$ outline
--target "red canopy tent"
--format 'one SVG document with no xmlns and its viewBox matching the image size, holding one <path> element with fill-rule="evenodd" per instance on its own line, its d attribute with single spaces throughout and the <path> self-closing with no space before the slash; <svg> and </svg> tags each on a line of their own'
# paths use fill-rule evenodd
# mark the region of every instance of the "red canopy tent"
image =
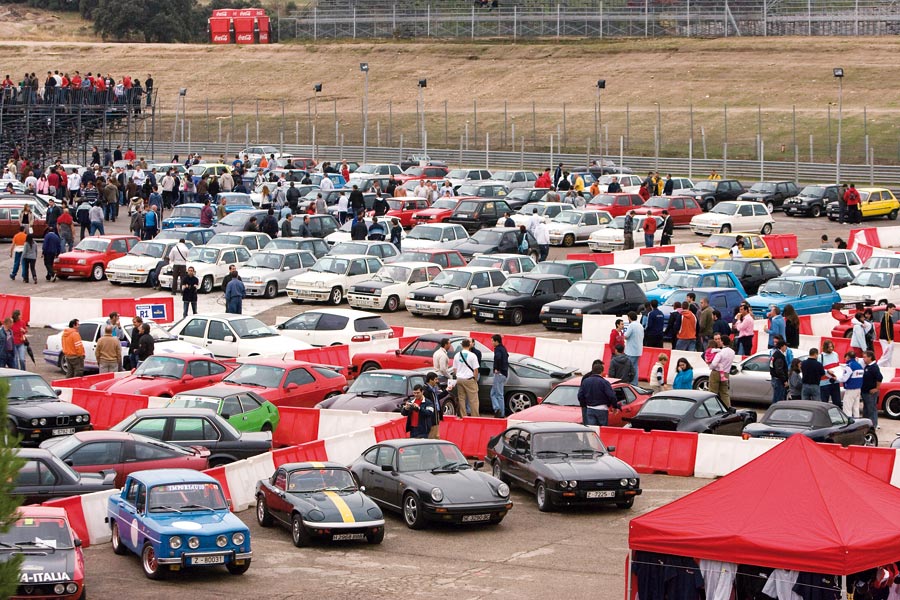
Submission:
<svg viewBox="0 0 900 600">
<path fill-rule="evenodd" d="M 676 501 L 632 520 L 630 524 L 629 545 L 631 549 L 713 560 L 819 573 L 846 575 L 900 560 L 900 490 L 829 453 L 803 435 L 795 435 L 738 470 Z"/>
</svg>

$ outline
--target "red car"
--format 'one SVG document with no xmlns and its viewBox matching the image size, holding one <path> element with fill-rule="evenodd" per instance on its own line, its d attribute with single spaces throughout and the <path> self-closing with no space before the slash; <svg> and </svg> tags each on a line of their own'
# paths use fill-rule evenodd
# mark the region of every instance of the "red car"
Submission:
<svg viewBox="0 0 900 600">
<path fill-rule="evenodd" d="M 179 393 L 216 384 L 233 371 L 236 366 L 203 356 L 182 354 L 158 354 L 150 357 L 127 377 L 103 381 L 92 385 L 91 389 L 118 393 L 165 397 L 172 397 Z"/>
<path fill-rule="evenodd" d="M 347 384 L 347 378 L 333 367 L 300 361 L 256 358 L 244 362 L 232 373 L 222 380 L 218 387 L 226 386 L 247 387 L 278 407 L 313 407 L 322 400 L 342 393 Z"/>
<path fill-rule="evenodd" d="M 464 336 L 457 334 L 435 333 L 421 336 L 402 349 L 384 353 L 357 353 L 351 359 L 350 374 L 354 377 L 357 373 L 378 369 L 393 369 L 410 370 L 433 367 L 433 356 L 439 347 L 441 340 L 445 338 L 449 339 L 453 348 L 451 355 L 459 349 Z M 483 353 L 493 354 L 493 350 L 476 341 L 477 348 Z"/>
<path fill-rule="evenodd" d="M 639 208 L 634 210 L 636 214 L 651 214 L 655 216 L 661 216 L 663 210 L 667 210 L 671 218 L 674 225 L 689 225 L 693 216 L 704 213 L 698 202 L 693 197 L 687 196 L 656 196 L 651 198 Z"/>
<path fill-rule="evenodd" d="M 132 247 L 140 241 L 137 237 L 126 235 L 101 235 L 103 236 L 87 237 L 79 242 L 71 252 L 63 253 L 54 260 L 54 271 L 59 278 L 78 277 L 90 278 L 95 281 L 102 281 L 105 277 L 105 269 L 110 261 L 125 256 Z"/>
<path fill-rule="evenodd" d="M 403 183 L 413 180 L 420 180 L 439 181 L 444 179 L 449 171 L 449 168 L 445 166 L 411 166 L 402 173 L 395 176 L 396 181 Z"/>
<path fill-rule="evenodd" d="M 445 221 L 454 211 L 459 202 L 464 199 L 468 199 L 472 197 L 453 197 L 449 198 L 440 198 L 428 208 L 417 212 L 412 217 L 413 224 L 426 223 L 440 223 Z"/>
<path fill-rule="evenodd" d="M 577 395 L 581 380 L 581 376 L 576 376 L 558 385 L 544 399 L 538 398 L 538 404 L 515 414 L 514 419 L 525 421 L 538 421 L 582 423 L 582 414 Z M 623 418 L 633 417 L 651 395 L 651 391 L 614 379 L 609 379 L 620 403 L 620 410 L 609 410 L 609 426 L 623 426 L 625 422 Z"/>
<path fill-rule="evenodd" d="M 389 218 L 399 218 L 402 227 L 409 228 L 414 225 L 413 216 L 420 211 L 429 208 L 428 200 L 421 198 L 393 198 L 388 200 L 388 204 L 390 208 L 386 216 Z"/>
<path fill-rule="evenodd" d="M 464 258 L 460 252 L 456 250 L 426 249 L 416 249 L 414 250 L 402 251 L 395 262 L 428 262 L 440 265 L 443 269 L 463 267 L 467 264 Z"/>
<path fill-rule="evenodd" d="M 643 200 L 638 194 L 630 193 L 600 193 L 588 202 L 584 208 L 590 210 L 602 210 L 606 211 L 613 217 L 623 216 L 630 210 L 639 208 L 644 204 Z"/>
<path fill-rule="evenodd" d="M 49 451 L 68 464 L 76 471 L 83 473 L 97 473 L 105 469 L 113 469 L 116 473 L 115 486 L 122 487 L 128 475 L 133 472 L 148 469 L 183 468 L 201 471 L 208 468 L 209 450 L 203 447 L 182 448 L 141 435 L 133 433 L 105 430 L 107 431 L 86 431 L 67 436 L 51 438 L 42 443 L 41 447 Z"/>
<path fill-rule="evenodd" d="M 848 338 L 852 337 L 853 318 L 857 311 L 851 308 L 846 314 L 840 310 L 833 308 L 831 314 L 839 323 L 832 329 L 831 337 Z M 866 307 L 871 309 L 873 314 L 875 330 L 875 338 L 880 340 L 880 330 L 883 317 L 884 305 L 874 305 L 876 306 Z M 894 340 L 900 339 L 900 321 L 894 321 Z"/>
</svg>

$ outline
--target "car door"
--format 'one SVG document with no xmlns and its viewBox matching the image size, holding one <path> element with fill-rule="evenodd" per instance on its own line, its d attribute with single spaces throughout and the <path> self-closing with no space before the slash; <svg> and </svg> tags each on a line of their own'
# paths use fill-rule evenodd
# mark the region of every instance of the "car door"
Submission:
<svg viewBox="0 0 900 600">
<path fill-rule="evenodd" d="M 591 211 L 583 213 L 580 226 L 577 227 L 576 232 L 576 241 L 587 241 L 591 233 L 600 229 L 601 226 L 598 220 L 599 213 L 594 211 Z"/>
<path fill-rule="evenodd" d="M 64 460 L 76 471 L 84 473 L 97 473 L 100 469 L 115 468 L 117 474 L 124 473 L 124 442 L 120 440 L 111 440 L 107 441 L 96 441 L 83 444 L 67 455 Z"/>
<path fill-rule="evenodd" d="M 830 432 L 820 432 L 829 435 L 834 442 L 843 446 L 854 445 L 863 445 L 866 432 L 865 428 L 857 427 L 852 426 L 849 420 L 843 411 L 834 406 L 830 406 L 827 412 L 828 428 Z M 817 437 L 817 442 L 822 440 Z M 819 415 L 814 415 L 814 420 L 815 418 Z"/>
<path fill-rule="evenodd" d="M 834 289 L 828 281 L 822 280 L 818 280 L 816 283 L 816 292 L 817 296 L 816 301 L 816 312 L 829 312 L 834 301 L 832 297 L 834 293 Z M 841 267 L 837 270 L 846 269 L 846 267 Z M 846 274 L 841 277 L 846 278 Z"/>
<path fill-rule="evenodd" d="M 81 337 L 85 354 L 85 365 L 97 366 L 95 352 L 95 348 L 100 330 L 99 324 L 95 323 L 80 323 L 78 328 L 79 334 Z"/>
<path fill-rule="evenodd" d="M 308 342 L 315 346 L 328 346 L 337 343 L 347 343 L 349 317 L 328 313 L 322 313 Z"/>
<path fill-rule="evenodd" d="M 279 326 L 279 330 L 284 332 L 289 337 L 310 343 L 314 335 L 317 324 L 323 313 L 313 312 L 306 312 L 298 316 Z"/>
<path fill-rule="evenodd" d="M 744 424 L 743 419 L 736 411 L 727 409 L 716 395 L 705 400 L 703 404 L 708 411 L 710 416 L 710 429 L 712 433 L 720 435 L 728 435 L 739 436 L 742 432 Z"/>
<path fill-rule="evenodd" d="M 283 523 L 289 523 L 290 517 L 292 513 L 292 504 L 287 500 L 288 484 L 288 478 L 287 471 L 280 467 L 269 480 L 265 480 L 261 486 L 266 504 L 270 514 Z"/>
<path fill-rule="evenodd" d="M 625 291 L 623 285 L 618 283 L 614 283 L 606 286 L 605 295 L 602 312 L 606 314 L 622 315 L 626 310 L 626 304 Z"/>
<path fill-rule="evenodd" d="M 400 507 L 402 494 L 404 488 L 397 471 L 397 450 L 390 446 L 381 446 L 376 457 L 376 465 L 372 468 L 371 479 L 374 483 L 374 486 L 383 502 L 393 507 Z M 383 466 L 389 466 L 393 469 L 389 471 L 383 470 Z"/>
<path fill-rule="evenodd" d="M 218 357 L 235 358 L 241 355 L 240 341 L 238 337 L 227 322 L 217 319 L 210 319 L 205 347 Z"/>
<path fill-rule="evenodd" d="M 539 317 L 540 310 L 543 305 L 549 302 L 557 300 L 560 296 L 554 293 L 554 280 L 541 280 L 536 287 L 532 296 L 523 300 L 519 296 L 520 301 L 523 301 L 525 310 L 526 318 L 535 319 Z"/>
<path fill-rule="evenodd" d="M 758 228 L 756 225 L 757 221 L 754 215 L 754 208 L 752 204 L 746 204 L 738 207 L 737 214 L 733 217 L 734 221 L 731 225 L 733 231 L 758 231 L 762 224 L 760 223 Z"/>
<path fill-rule="evenodd" d="M 199 416 L 182 416 L 171 418 L 171 428 L 167 434 L 169 439 L 165 441 L 184 447 L 197 446 L 205 446 L 213 453 L 218 447 L 221 437 L 221 433 L 207 418 Z"/>
<path fill-rule="evenodd" d="M 852 272 L 848 267 L 841 265 L 834 267 L 835 271 L 834 279 L 830 280 L 836 289 L 840 289 L 847 286 L 855 278 Z M 824 293 L 830 293 L 830 290 L 823 292 Z"/>
<path fill-rule="evenodd" d="M 17 473 L 14 481 L 15 495 L 21 497 L 24 504 L 37 504 L 54 498 L 71 496 L 75 491 L 67 487 L 61 487 L 64 483 L 51 467 L 42 458 L 30 458 L 24 462 Z"/>
<path fill-rule="evenodd" d="M 463 299 L 466 309 L 468 307 L 474 297 L 478 295 L 483 294 L 491 290 L 492 286 L 490 272 L 486 271 L 474 273 L 470 280 L 469 285 Z"/>
<path fill-rule="evenodd" d="M 770 359 L 768 355 L 763 354 L 748 358 L 740 365 L 739 372 L 731 377 L 730 386 L 731 396 L 733 400 L 758 402 L 762 398 L 771 398 L 771 379 L 769 371 L 769 365 Z"/>
<path fill-rule="evenodd" d="M 141 543 L 138 535 L 133 535 L 139 527 L 138 518 L 143 514 L 146 507 L 146 490 L 142 484 L 134 479 L 126 482 L 127 487 L 121 501 L 115 505 L 116 510 L 112 517 L 121 533 L 119 538 L 122 544 L 133 552 L 140 553 L 142 549 L 137 545 Z"/>
</svg>

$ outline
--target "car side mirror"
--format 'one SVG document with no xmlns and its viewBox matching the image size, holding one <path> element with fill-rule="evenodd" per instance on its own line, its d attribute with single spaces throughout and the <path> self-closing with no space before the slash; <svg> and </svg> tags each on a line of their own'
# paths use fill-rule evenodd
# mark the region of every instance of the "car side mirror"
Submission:
<svg viewBox="0 0 900 600">
<path fill-rule="evenodd" d="M 484 461 L 476 460 L 473 464 L 473 469 L 478 470 L 482 469 L 485 465 Z"/>
<path fill-rule="evenodd" d="M 82 546 L 82 542 L 80 538 L 75 538 L 73 542 L 74 546 L 76 547 L 80 547 Z"/>
<path fill-rule="evenodd" d="M 615 452 L 616 448 L 616 446 L 607 446 L 607 451 L 609 454 L 613 454 Z"/>
<path fill-rule="evenodd" d="M 226 337 L 225 335 L 223 341 L 226 342 L 234 342 L 235 340 L 233 336 L 227 335 Z"/>
<path fill-rule="evenodd" d="M 60 396 L 62 392 L 61 389 L 57 388 L 54 388 L 53 390 L 54 394 L 58 397 Z"/>
<path fill-rule="evenodd" d="M 727 411 L 729 414 L 733 414 L 736 413 L 736 409 L 734 407 L 730 406 L 728 408 L 727 406 Z"/>
<path fill-rule="evenodd" d="M 381 465 L 381 470 L 385 472 L 391 472 L 394 470 L 392 465 L 386 464 L 385 465 Z"/>
<path fill-rule="evenodd" d="M 291 391 L 296 389 L 300 386 L 295 382 L 289 382 L 285 387 L 286 390 Z"/>
<path fill-rule="evenodd" d="M 72 466 L 74 466 L 74 461 L 71 459 L 67 459 L 63 462 L 67 465 L 71 467 Z"/>
<path fill-rule="evenodd" d="M 232 416 L 228 413 L 222 413 L 221 416 L 223 419 L 227 420 Z"/>
<path fill-rule="evenodd" d="M 852 417 L 848 417 L 848 424 L 851 424 L 855 422 L 855 419 Z"/>
<path fill-rule="evenodd" d="M 542 397 L 537 397 L 535 402 L 539 404 L 543 402 L 544 398 Z"/>
<path fill-rule="evenodd" d="M 349 385 L 346 385 L 342 387 L 342 392 L 346 393 L 349 389 Z"/>
<path fill-rule="evenodd" d="M 182 381 L 186 383 L 194 380 L 195 379 L 193 375 L 189 374 L 186 374 L 182 379 Z"/>
<path fill-rule="evenodd" d="M 366 491 L 366 487 L 364 486 L 359 486 L 359 490 L 360 492 L 364 492 Z"/>
</svg>

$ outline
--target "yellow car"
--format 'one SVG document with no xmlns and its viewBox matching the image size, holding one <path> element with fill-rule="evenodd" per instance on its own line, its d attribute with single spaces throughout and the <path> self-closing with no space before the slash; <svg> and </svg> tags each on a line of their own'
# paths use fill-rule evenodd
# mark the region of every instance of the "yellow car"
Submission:
<svg viewBox="0 0 900 600">
<path fill-rule="evenodd" d="M 208 181 L 213 177 L 218 177 L 226 172 L 231 172 L 231 166 L 229 165 L 218 163 L 202 163 L 191 166 L 189 170 L 195 183 L 199 182 L 203 175 L 207 175 Z"/>
<path fill-rule="evenodd" d="M 762 236 L 758 234 L 748 233 L 721 233 L 712 235 L 701 244 L 701 248 L 693 252 L 703 267 L 708 268 L 718 260 L 729 257 L 736 238 L 740 235 L 743 239 L 742 256 L 748 258 L 772 258 L 772 255 Z"/>
<path fill-rule="evenodd" d="M 861 187 L 856 189 L 860 196 L 860 207 L 863 219 L 874 218 L 887 216 L 889 220 L 896 220 L 900 211 L 900 203 L 890 189 L 874 187 Z M 838 221 L 840 209 L 836 201 L 828 205 L 827 215 L 830 221 Z"/>
</svg>

